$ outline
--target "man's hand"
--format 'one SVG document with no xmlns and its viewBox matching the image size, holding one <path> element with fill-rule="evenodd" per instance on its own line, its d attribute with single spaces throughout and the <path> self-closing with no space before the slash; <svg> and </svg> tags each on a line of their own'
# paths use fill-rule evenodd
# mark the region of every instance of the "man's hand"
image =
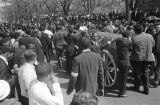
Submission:
<svg viewBox="0 0 160 105">
<path fill-rule="evenodd" d="M 18 73 L 19 71 L 18 65 L 16 64 L 13 66 L 12 73 Z"/>
</svg>

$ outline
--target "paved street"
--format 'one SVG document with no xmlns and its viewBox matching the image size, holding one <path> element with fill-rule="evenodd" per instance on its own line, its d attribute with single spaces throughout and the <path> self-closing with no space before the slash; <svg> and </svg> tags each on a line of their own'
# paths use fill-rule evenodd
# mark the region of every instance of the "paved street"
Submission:
<svg viewBox="0 0 160 105">
<path fill-rule="evenodd" d="M 158 88 L 151 88 L 150 90 L 150 94 L 148 95 L 143 95 L 145 94 L 135 92 L 127 89 L 127 95 L 129 96 L 122 98 L 118 98 L 117 95 L 117 90 L 111 89 L 106 88 L 105 91 L 105 96 L 103 97 L 98 97 L 99 99 L 99 105 L 160 105 L 160 87 Z M 65 105 L 69 105 L 70 101 L 71 102 L 74 92 L 70 95 L 67 95 L 65 92 L 67 88 L 69 80 L 69 76 L 67 76 L 65 72 L 63 70 L 57 71 L 55 69 L 55 76 L 56 74 L 58 78 L 59 76 L 59 80 L 61 84 L 61 86 L 64 96 Z M 127 86 L 131 86 L 132 85 L 128 83 Z M 52 65 L 53 64 L 56 62 L 52 61 Z M 140 89 L 143 90 L 143 88 Z"/>
</svg>

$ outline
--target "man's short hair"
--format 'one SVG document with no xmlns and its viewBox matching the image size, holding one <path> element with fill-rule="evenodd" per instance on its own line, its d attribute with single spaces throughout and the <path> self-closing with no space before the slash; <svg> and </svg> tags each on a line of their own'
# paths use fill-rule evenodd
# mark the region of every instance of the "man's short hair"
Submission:
<svg viewBox="0 0 160 105">
<path fill-rule="evenodd" d="M 35 52 L 33 50 L 29 49 L 25 51 L 24 56 L 24 57 L 27 63 L 28 62 L 33 61 L 36 57 L 37 56 Z"/>
<path fill-rule="evenodd" d="M 36 65 L 35 70 L 36 68 L 36 73 L 38 78 L 42 78 L 46 77 L 50 74 L 52 73 L 53 67 L 50 63 L 38 63 L 40 64 Z"/>
<path fill-rule="evenodd" d="M 90 48 L 91 43 L 90 39 L 86 37 L 82 37 L 82 39 L 81 37 L 79 42 L 82 49 L 86 49 Z"/>
<path fill-rule="evenodd" d="M 142 33 L 144 28 L 143 29 L 143 25 L 138 24 L 134 26 L 135 33 L 138 34 Z"/>
<path fill-rule="evenodd" d="M 83 91 L 80 91 L 74 95 L 71 103 L 69 104 L 72 105 L 98 105 L 98 101 L 97 97 L 87 92 Z"/>
<path fill-rule="evenodd" d="M 122 34 L 122 36 L 128 38 L 130 36 L 130 32 L 128 31 L 123 31 Z"/>
</svg>

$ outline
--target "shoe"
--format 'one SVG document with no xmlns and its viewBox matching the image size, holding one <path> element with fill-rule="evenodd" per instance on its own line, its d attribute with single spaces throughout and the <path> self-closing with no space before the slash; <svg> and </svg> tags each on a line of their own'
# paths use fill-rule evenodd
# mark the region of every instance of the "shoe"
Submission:
<svg viewBox="0 0 160 105">
<path fill-rule="evenodd" d="M 145 88 L 143 92 L 145 95 L 149 95 L 149 89 L 147 88 Z"/>
<path fill-rule="evenodd" d="M 118 94 L 118 97 L 127 97 L 127 95 L 125 94 Z"/>
<path fill-rule="evenodd" d="M 152 86 L 150 83 L 148 87 L 150 88 L 154 88 L 154 87 L 153 83 Z"/>
<path fill-rule="evenodd" d="M 104 91 L 105 90 L 102 89 L 98 90 L 98 91 L 97 95 L 100 96 L 104 96 Z"/>
</svg>

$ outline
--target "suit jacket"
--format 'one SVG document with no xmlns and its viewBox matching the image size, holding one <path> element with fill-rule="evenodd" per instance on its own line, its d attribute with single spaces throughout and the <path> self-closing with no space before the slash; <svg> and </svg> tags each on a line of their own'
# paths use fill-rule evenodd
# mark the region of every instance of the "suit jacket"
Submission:
<svg viewBox="0 0 160 105">
<path fill-rule="evenodd" d="M 40 62 L 44 62 L 44 53 L 41 45 L 35 37 L 34 39 L 33 39 L 35 44 L 37 55 L 37 61 Z"/>
<path fill-rule="evenodd" d="M 140 34 L 135 36 L 134 38 L 133 36 L 133 44 L 132 48 L 133 48 L 131 55 L 131 60 L 134 61 L 154 61 L 155 59 L 153 55 L 152 50 L 155 45 L 155 42 L 153 38 L 150 34 L 147 34 L 143 32 L 143 33 Z"/>
<path fill-rule="evenodd" d="M 49 50 L 49 45 L 51 42 L 51 40 L 46 33 L 42 32 L 42 37 L 40 39 L 42 46 L 42 48 L 44 52 L 48 52 L 49 51 L 48 48 Z"/>
<path fill-rule="evenodd" d="M 116 41 L 117 55 L 118 60 L 117 58 L 118 61 L 118 64 L 122 64 L 125 65 L 130 66 L 129 51 L 131 48 L 131 41 L 127 40 L 129 39 L 122 38 L 118 38 L 117 40 L 116 38 Z"/>
<path fill-rule="evenodd" d="M 97 43 L 97 46 L 94 41 L 91 40 L 91 48 L 90 46 L 91 51 L 96 53 L 100 54 L 101 50 L 100 49 L 100 45 L 101 44 Z"/>
<path fill-rule="evenodd" d="M 73 62 L 72 72 L 77 73 L 78 73 L 78 75 L 75 88 L 77 92 L 81 90 L 86 91 L 95 95 L 97 90 L 97 83 L 99 84 L 99 88 L 102 89 L 103 89 L 103 84 L 104 76 L 103 72 L 104 72 L 103 68 L 102 59 L 100 55 L 90 51 L 84 51 L 86 52 L 81 52 L 83 53 L 76 57 L 75 56 L 75 60 Z"/>
<path fill-rule="evenodd" d="M 11 85 L 9 86 L 13 86 L 15 82 L 14 78 L 13 77 L 12 73 L 9 68 L 9 67 L 1 57 L 0 60 L 0 79 L 5 80 Z"/>
</svg>

